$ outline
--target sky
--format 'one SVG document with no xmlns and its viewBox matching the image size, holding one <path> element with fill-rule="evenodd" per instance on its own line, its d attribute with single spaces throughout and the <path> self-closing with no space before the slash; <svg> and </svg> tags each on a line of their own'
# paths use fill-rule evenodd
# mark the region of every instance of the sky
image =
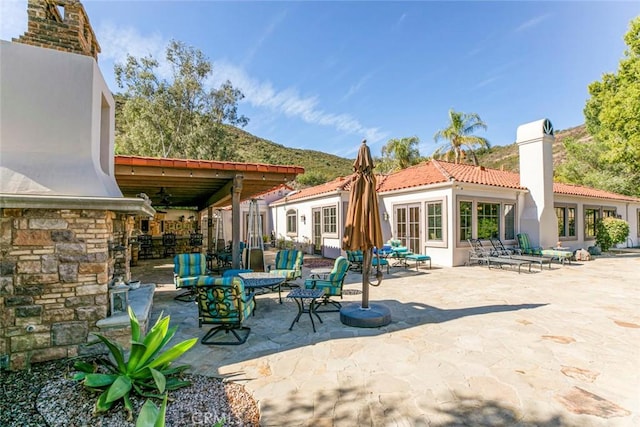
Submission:
<svg viewBox="0 0 640 427">
<path fill-rule="evenodd" d="M 626 48 L 623 38 L 633 17 L 640 16 L 640 2 L 546 1 L 531 2 L 511 1 L 410 1 L 404 2 L 362 1 L 102 1 L 86 0 L 82 1 L 102 50 L 98 63 L 108 85 L 114 93 L 122 91 L 115 83 L 114 64 L 124 62 L 128 54 L 138 57 L 151 55 L 165 64 L 159 71 L 165 79 L 171 77 L 164 58 L 168 41 L 177 40 L 203 51 L 214 66 L 209 83 L 213 88 L 228 79 L 246 95 L 237 107 L 251 122 L 243 129 L 257 136 L 291 148 L 312 149 L 354 159 L 362 138 L 366 138 L 374 155 L 379 155 L 383 145 L 393 138 L 418 136 L 420 154 L 427 157 L 441 144 L 434 141 L 434 134 L 447 126 L 449 109 L 479 115 L 489 128 L 475 134 L 487 138 L 493 146 L 514 143 L 518 125 L 548 117 L 557 131 L 584 124 L 583 108 L 588 97 L 588 85 L 606 73 L 615 72 Z M 0 39 L 10 40 L 26 31 L 26 0 L 0 0 Z"/>
</svg>

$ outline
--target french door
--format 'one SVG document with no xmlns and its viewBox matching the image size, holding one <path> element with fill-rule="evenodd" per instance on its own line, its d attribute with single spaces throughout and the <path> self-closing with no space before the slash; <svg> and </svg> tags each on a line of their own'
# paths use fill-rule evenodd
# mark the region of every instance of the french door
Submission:
<svg viewBox="0 0 640 427">
<path fill-rule="evenodd" d="M 322 239 L 322 228 L 321 213 L 321 209 L 317 208 L 312 210 L 312 242 L 314 245 L 314 253 L 321 253 Z"/>
<path fill-rule="evenodd" d="M 419 203 L 414 205 L 403 205 L 395 206 L 395 238 L 401 241 L 404 246 L 408 247 L 409 250 L 414 253 L 421 253 L 420 236 L 420 207 Z"/>
</svg>

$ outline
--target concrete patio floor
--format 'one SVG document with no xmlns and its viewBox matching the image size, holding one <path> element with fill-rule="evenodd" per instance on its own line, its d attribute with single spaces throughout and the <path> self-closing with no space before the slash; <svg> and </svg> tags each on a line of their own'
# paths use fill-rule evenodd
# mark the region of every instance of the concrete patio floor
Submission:
<svg viewBox="0 0 640 427">
<path fill-rule="evenodd" d="M 392 324 L 375 330 L 343 326 L 337 313 L 321 313 L 322 322 L 314 334 L 306 314 L 289 332 L 290 324 L 297 312 L 295 301 L 287 300 L 279 305 L 276 292 L 258 296 L 256 314 L 244 323 L 252 329 L 246 344 L 238 346 L 206 346 L 199 343 L 179 360 L 192 366 L 193 373 L 226 378 L 244 385 L 260 404 L 262 426 L 581 426 L 640 426 L 640 254 L 626 254 L 563 266 L 554 263 L 551 270 L 534 268 L 532 273 L 487 268 L 481 266 L 411 270 L 393 268 L 380 287 L 370 287 L 370 301 L 388 305 L 392 314 Z M 198 328 L 196 304 L 173 301 L 176 291 L 172 281 L 172 262 L 168 260 L 141 261 L 132 271 L 132 278 L 157 284 L 151 321 L 163 311 L 179 329 L 173 342 L 204 335 L 209 327 Z M 361 274 L 349 273 L 345 288 L 352 291 L 343 301 L 361 301 Z"/>
</svg>

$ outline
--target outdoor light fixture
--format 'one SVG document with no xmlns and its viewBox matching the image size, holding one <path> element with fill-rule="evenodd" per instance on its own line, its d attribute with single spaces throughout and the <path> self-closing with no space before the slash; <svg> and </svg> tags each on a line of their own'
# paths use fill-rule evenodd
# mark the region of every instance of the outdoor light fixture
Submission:
<svg viewBox="0 0 640 427">
<path fill-rule="evenodd" d="M 126 313 L 129 305 L 129 300 L 128 296 L 129 288 L 124 282 L 121 276 L 116 284 L 115 283 L 109 291 L 110 301 L 110 313 L 112 316 L 117 314 Z"/>
<path fill-rule="evenodd" d="M 134 169 L 132 167 L 131 169 L 131 175 L 134 175 L 135 173 Z"/>
<path fill-rule="evenodd" d="M 303 213 L 303 215 L 301 215 L 301 220 L 303 224 L 306 224 L 306 217 Z"/>
</svg>

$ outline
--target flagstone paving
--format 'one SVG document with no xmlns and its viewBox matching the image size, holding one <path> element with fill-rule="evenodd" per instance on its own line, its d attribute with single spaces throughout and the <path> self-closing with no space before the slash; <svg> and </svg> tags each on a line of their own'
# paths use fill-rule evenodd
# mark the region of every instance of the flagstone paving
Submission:
<svg viewBox="0 0 640 427">
<path fill-rule="evenodd" d="M 297 312 L 294 300 L 278 304 L 277 293 L 258 295 L 256 314 L 244 323 L 252 329 L 246 344 L 238 346 L 206 346 L 199 343 L 180 360 L 191 365 L 194 373 L 222 377 L 242 384 L 259 401 L 263 426 L 452 426 L 456 425 L 591 426 L 639 426 L 640 418 L 640 255 L 629 254 L 609 257 L 521 274 L 510 270 L 490 269 L 482 266 L 409 270 L 394 268 L 379 287 L 370 287 L 370 300 L 389 306 L 393 323 L 378 329 L 353 328 L 341 324 L 338 313 L 321 313 L 322 323 L 316 322 L 315 334 L 306 315 L 289 331 L 290 324 Z M 133 278 L 157 284 L 153 310 L 154 320 L 163 310 L 179 328 L 175 340 L 203 336 L 209 327 L 198 328 L 196 305 L 173 301 L 176 292 L 171 280 L 172 265 L 169 260 L 153 260 L 133 268 Z M 351 290 L 343 302 L 360 302 L 361 275 L 349 272 L 345 288 Z"/>
</svg>

